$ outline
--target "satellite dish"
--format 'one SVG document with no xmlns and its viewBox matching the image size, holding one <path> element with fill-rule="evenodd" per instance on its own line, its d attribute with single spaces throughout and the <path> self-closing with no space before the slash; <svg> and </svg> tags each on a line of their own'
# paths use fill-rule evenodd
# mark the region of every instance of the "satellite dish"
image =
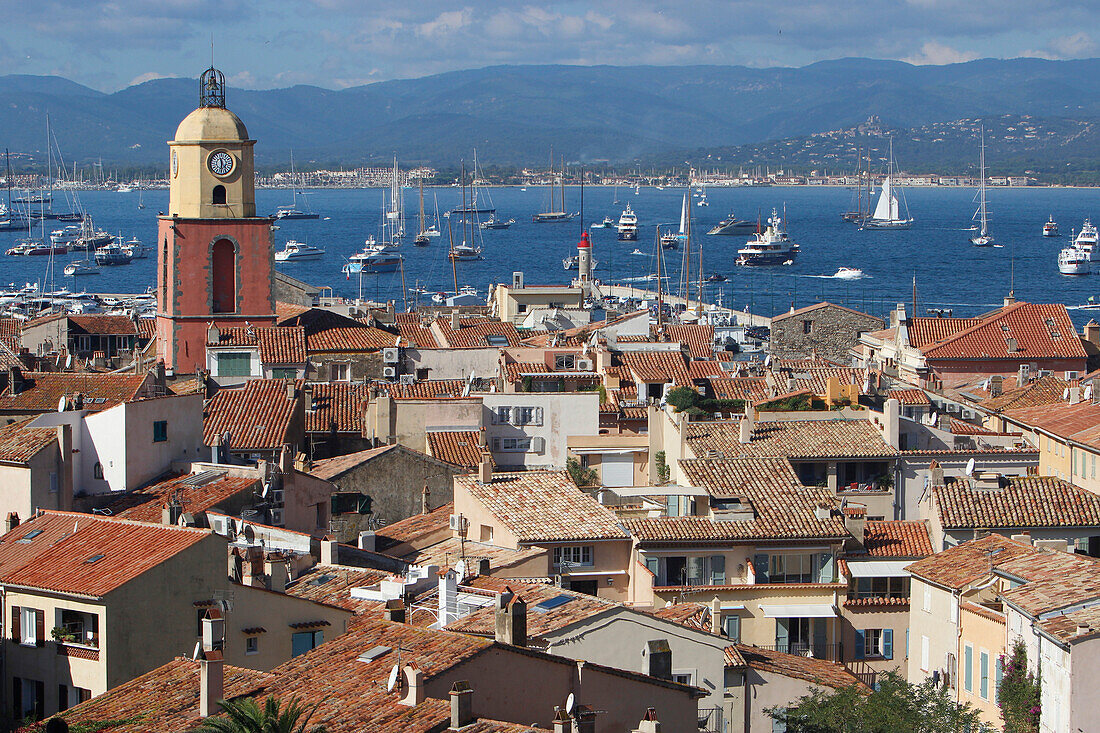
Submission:
<svg viewBox="0 0 1100 733">
<path fill-rule="evenodd" d="M 192 657 L 193 661 L 198 661 L 201 655 L 202 645 L 201 641 L 196 641 Z"/>
<path fill-rule="evenodd" d="M 575 697 L 573 693 L 570 693 L 567 698 L 565 708 L 566 712 L 571 715 L 575 707 Z"/>
<path fill-rule="evenodd" d="M 976 463 L 974 458 L 970 458 L 966 465 L 965 472 L 967 476 L 971 476 L 975 469 Z"/>
<path fill-rule="evenodd" d="M 70 369 L 72 365 L 72 355 L 73 354 L 69 353 L 66 358 L 65 367 L 66 370 Z"/>
<path fill-rule="evenodd" d="M 66 411 L 68 403 L 67 396 L 62 395 L 59 399 L 57 407 L 57 412 L 61 413 Z"/>
<path fill-rule="evenodd" d="M 270 488 L 270 483 L 264 483 L 262 487 L 261 498 L 267 498 Z"/>
<path fill-rule="evenodd" d="M 1062 399 L 1064 400 L 1068 400 L 1069 396 L 1069 389 L 1068 387 L 1063 390 Z"/>
<path fill-rule="evenodd" d="M 394 665 L 389 675 L 387 683 L 387 691 L 390 692 L 395 688 L 397 682 L 399 671 L 399 665 Z"/>
</svg>

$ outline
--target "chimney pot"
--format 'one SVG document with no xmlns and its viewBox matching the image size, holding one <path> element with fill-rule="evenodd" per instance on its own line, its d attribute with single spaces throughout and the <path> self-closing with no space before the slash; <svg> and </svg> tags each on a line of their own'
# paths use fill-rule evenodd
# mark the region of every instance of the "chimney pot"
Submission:
<svg viewBox="0 0 1100 733">
<path fill-rule="evenodd" d="M 491 454 L 487 451 L 483 451 L 481 455 L 481 460 L 479 464 L 478 479 L 481 484 L 488 484 L 492 482 L 493 472 Z"/>
<path fill-rule="evenodd" d="M 384 612 L 384 618 L 389 621 L 397 623 L 405 623 L 406 619 L 406 609 L 403 600 L 399 598 L 394 598 L 386 601 Z"/>
<path fill-rule="evenodd" d="M 572 733 L 572 721 L 568 714 L 560 707 L 556 707 L 554 717 L 552 722 L 553 728 L 553 733 Z"/>
<path fill-rule="evenodd" d="M 527 646 L 527 614 L 525 601 L 511 591 L 510 587 L 506 586 L 505 591 L 498 595 L 495 614 L 495 638 L 497 642 L 523 647 Z"/>
<path fill-rule="evenodd" d="M 453 731 L 474 723 L 474 718 L 472 710 L 473 690 L 467 681 L 461 680 L 454 683 L 449 693 L 450 697 L 450 727 Z"/>
<path fill-rule="evenodd" d="M 205 718 L 217 714 L 217 701 L 224 698 L 224 677 L 223 658 L 224 636 L 224 620 L 220 608 L 209 608 L 206 613 L 202 623 L 202 658 L 200 662 L 200 716 Z"/>
<path fill-rule="evenodd" d="M 657 716 L 655 708 L 649 707 L 636 729 L 636 733 L 661 733 L 661 725 Z"/>
</svg>

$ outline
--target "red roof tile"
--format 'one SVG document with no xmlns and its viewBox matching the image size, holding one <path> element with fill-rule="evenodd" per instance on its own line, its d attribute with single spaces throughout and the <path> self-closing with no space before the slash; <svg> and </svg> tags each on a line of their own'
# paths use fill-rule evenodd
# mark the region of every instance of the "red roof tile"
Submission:
<svg viewBox="0 0 1100 733">
<path fill-rule="evenodd" d="M 0 462 L 21 464 L 27 462 L 45 448 L 55 443 L 57 436 L 57 429 L 53 427 L 41 427 L 33 428 L 28 426 L 33 418 L 29 418 L 25 420 L 0 427 Z"/>
<path fill-rule="evenodd" d="M 739 643 L 736 647 L 748 666 L 756 670 L 803 680 L 818 686 L 842 689 L 854 686 L 863 692 L 870 692 L 870 688 L 843 665 L 819 659 L 763 649 Z"/>
<path fill-rule="evenodd" d="M 682 353 L 678 351 L 661 351 L 657 352 L 643 351 L 621 352 L 619 357 L 623 365 L 632 373 L 634 381 L 650 383 L 663 382 L 674 382 L 679 385 L 691 385 L 691 377 L 687 369 Z"/>
<path fill-rule="evenodd" d="M 723 369 L 720 362 L 712 360 L 694 360 L 688 363 L 688 370 L 692 380 L 699 380 L 715 378 L 724 378 L 728 376 L 728 372 Z"/>
<path fill-rule="evenodd" d="M 408 384 L 377 383 L 377 387 L 382 391 L 386 391 L 395 399 L 461 399 L 467 384 L 467 380 L 457 379 L 451 380 L 423 380 Z"/>
<path fill-rule="evenodd" d="M 481 462 L 482 450 L 479 440 L 481 431 L 475 430 L 464 431 L 454 430 L 445 431 L 430 431 L 426 432 L 428 452 L 431 456 L 456 465 L 468 468 L 476 468 Z M 490 453 L 486 453 L 491 463 L 494 462 Z"/>
<path fill-rule="evenodd" d="M 242 388 L 222 388 L 207 405 L 204 411 L 204 444 L 213 445 L 216 438 L 226 432 L 230 433 L 229 448 L 236 450 L 277 448 L 284 444 L 296 442 L 290 432 L 299 397 L 288 398 L 288 384 L 295 384 L 286 380 L 250 380 Z"/>
<path fill-rule="evenodd" d="M 742 444 L 739 438 L 739 421 L 712 421 L 687 423 L 687 443 L 696 456 L 707 456 L 709 451 L 716 451 L 723 458 L 750 457 L 821 458 L 870 457 L 888 457 L 897 455 L 897 451 L 884 441 L 881 434 L 867 419 L 847 420 L 796 420 L 755 423 L 750 444 Z"/>
<path fill-rule="evenodd" d="M 219 329 L 217 342 L 208 341 L 207 346 L 214 347 L 258 347 L 261 361 L 265 364 L 304 364 L 306 360 L 306 345 L 304 329 L 297 327 L 229 327 Z"/>
<path fill-rule="evenodd" d="M 1002 414 L 1011 420 L 1054 435 L 1060 438 L 1091 446 L 1100 449 L 1100 405 L 1087 401 L 1073 405 L 1063 402 L 1039 406 L 1007 410 Z"/>
<path fill-rule="evenodd" d="M 192 474 L 184 474 L 161 481 L 125 494 L 111 503 L 109 507 L 115 517 L 137 521 L 161 523 L 163 505 L 173 496 L 181 503 L 184 512 L 197 514 L 241 494 L 249 494 L 261 487 L 257 478 L 225 475 L 195 486 Z"/>
<path fill-rule="evenodd" d="M 728 459 L 680 459 L 679 465 L 690 485 L 706 488 L 715 496 L 741 496 L 746 491 L 756 488 L 787 490 L 802 485 L 788 459 L 776 457 L 749 457 Z"/>
<path fill-rule="evenodd" d="M 11 412 L 23 412 L 30 413 L 55 411 L 62 396 L 83 395 L 83 409 L 97 412 L 140 397 L 151 396 L 151 379 L 146 375 L 76 373 L 63 372 L 23 372 L 23 389 L 17 394 L 12 394 L 12 384 L 0 395 L 0 410 Z"/>
<path fill-rule="evenodd" d="M 1017 377 L 1011 377 L 1002 383 L 1002 393 L 995 397 L 988 397 L 980 402 L 983 409 L 996 412 L 1007 412 L 1011 410 L 1064 403 L 1063 393 L 1070 383 L 1053 375 L 1047 375 L 1028 382 L 1023 387 L 1009 387 L 1016 382 Z"/>
<path fill-rule="evenodd" d="M 671 324 L 666 327 L 668 335 L 672 340 L 688 346 L 691 359 L 696 360 L 703 360 L 712 359 L 714 351 L 713 347 L 714 333 L 713 326 L 706 324 L 689 324 L 681 325 Z"/>
<path fill-rule="evenodd" d="M 1087 355 L 1063 304 L 1036 304 L 1017 302 L 980 318 L 977 323 L 920 348 L 927 360 L 952 359 L 1002 359 L 1021 360 L 1049 358 L 1078 359 L 1085 360 Z M 1010 348 L 1010 339 L 1015 340 L 1015 351 Z"/>
<path fill-rule="evenodd" d="M 864 530 L 864 548 L 866 556 L 889 558 L 921 558 L 933 554 L 926 521 L 898 521 L 867 521 Z"/>
<path fill-rule="evenodd" d="M 378 328 L 370 326 L 328 310 L 313 308 L 279 321 L 280 326 L 300 326 L 304 328 L 306 337 L 306 347 L 309 353 L 322 352 L 342 353 L 364 351 L 376 351 L 384 347 L 393 346 L 396 342 L 397 334 Z"/>
<path fill-rule="evenodd" d="M 306 432 L 341 432 L 362 433 L 362 406 L 369 397 L 369 388 L 363 384 L 334 382 L 332 383 L 313 383 L 306 385 L 303 389 L 312 390 L 312 409 L 305 412 Z"/>
<path fill-rule="evenodd" d="M 397 323 L 396 327 L 404 342 L 410 343 L 419 348 L 439 348 L 439 344 L 429 328 L 423 326 L 418 322 L 413 323 Z"/>
<path fill-rule="evenodd" d="M 522 339 L 518 331 L 513 323 L 479 318 L 471 319 L 465 318 L 460 320 L 460 329 L 452 329 L 449 319 L 439 318 L 436 322 L 451 348 L 493 347 L 498 344 L 490 343 L 489 336 L 502 336 L 507 339 L 507 346 L 515 347 L 522 345 Z"/>
<path fill-rule="evenodd" d="M 767 382 L 764 377 L 728 377 L 718 378 L 710 378 L 710 383 L 716 398 L 728 400 L 737 399 L 749 401 L 755 401 L 767 398 L 769 392 Z"/>
<path fill-rule="evenodd" d="M 931 405 L 931 401 L 924 391 L 916 388 L 908 388 L 906 389 L 892 389 L 888 391 L 887 397 L 891 399 L 897 399 L 901 405 Z"/>
<path fill-rule="evenodd" d="M 933 487 L 933 498 L 942 524 L 945 529 L 1077 527 L 1081 526 L 1100 525 L 1100 496 L 1053 477 L 1005 477 L 1001 488 L 993 489 L 973 487 L 969 479 L 961 478 L 946 486 Z"/>
<path fill-rule="evenodd" d="M 134 319 L 127 316 L 109 315 L 70 315 L 69 320 L 70 324 L 75 327 L 74 331 L 89 334 L 114 335 L 138 335 L 138 329 Z"/>
<path fill-rule="evenodd" d="M 910 319 L 907 328 L 909 343 L 914 347 L 920 349 L 959 333 L 980 323 L 980 318 L 950 318 L 916 317 Z"/>
</svg>

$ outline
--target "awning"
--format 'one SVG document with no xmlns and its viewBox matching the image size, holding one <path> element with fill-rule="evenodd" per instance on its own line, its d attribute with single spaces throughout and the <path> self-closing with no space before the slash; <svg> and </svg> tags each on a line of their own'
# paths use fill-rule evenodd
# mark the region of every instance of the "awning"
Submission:
<svg viewBox="0 0 1100 733">
<path fill-rule="evenodd" d="M 724 611 L 738 611 L 745 610 L 745 604 L 741 603 L 720 603 L 720 609 Z"/>
<path fill-rule="evenodd" d="M 906 577 L 911 575 L 904 569 L 914 561 L 908 560 L 846 560 L 850 576 L 855 578 L 868 577 Z"/>
<path fill-rule="evenodd" d="M 597 447 L 587 448 L 568 448 L 569 452 L 579 455 L 621 455 L 637 453 L 644 453 L 648 451 L 648 446 L 640 446 L 638 447 L 614 448 L 601 448 Z"/>
<path fill-rule="evenodd" d="M 800 604 L 766 605 L 761 604 L 760 608 L 766 618 L 824 618 L 835 617 L 839 614 L 834 606 L 827 604 Z"/>
</svg>

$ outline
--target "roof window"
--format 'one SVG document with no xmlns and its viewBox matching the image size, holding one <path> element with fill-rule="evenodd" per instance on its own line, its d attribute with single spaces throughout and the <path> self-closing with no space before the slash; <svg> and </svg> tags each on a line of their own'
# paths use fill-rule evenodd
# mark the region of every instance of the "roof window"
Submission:
<svg viewBox="0 0 1100 733">
<path fill-rule="evenodd" d="M 535 606 L 533 610 L 537 612 L 546 612 L 564 605 L 573 600 L 572 596 L 562 594 L 541 602 Z"/>
<path fill-rule="evenodd" d="M 88 558 L 85 562 L 87 564 L 93 564 L 97 562 L 106 556 L 102 554 L 97 554 Z"/>
</svg>

